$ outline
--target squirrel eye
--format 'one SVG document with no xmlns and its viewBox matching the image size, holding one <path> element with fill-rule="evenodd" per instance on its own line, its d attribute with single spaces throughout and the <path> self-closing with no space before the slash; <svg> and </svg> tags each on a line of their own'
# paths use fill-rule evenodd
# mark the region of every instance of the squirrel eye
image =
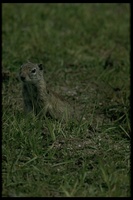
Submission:
<svg viewBox="0 0 133 200">
<path fill-rule="evenodd" d="M 36 71 L 36 69 L 31 70 L 32 73 L 35 73 Z"/>
</svg>

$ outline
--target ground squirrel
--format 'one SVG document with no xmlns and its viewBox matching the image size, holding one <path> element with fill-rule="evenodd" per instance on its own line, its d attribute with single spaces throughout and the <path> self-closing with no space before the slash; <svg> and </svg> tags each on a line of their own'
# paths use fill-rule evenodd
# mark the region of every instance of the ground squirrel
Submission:
<svg viewBox="0 0 133 200">
<path fill-rule="evenodd" d="M 39 115 L 49 116 L 55 119 L 60 120 L 65 120 L 69 119 L 73 117 L 74 110 L 73 107 L 71 107 L 69 103 L 63 100 L 54 92 L 48 89 L 47 86 L 46 82 L 44 78 L 43 68 L 42 64 L 36 64 L 29 62 L 21 66 L 19 75 L 22 82 L 22 92 L 24 103 L 24 109 L 27 113 L 32 111 L 37 115 L 41 114 Z"/>
</svg>

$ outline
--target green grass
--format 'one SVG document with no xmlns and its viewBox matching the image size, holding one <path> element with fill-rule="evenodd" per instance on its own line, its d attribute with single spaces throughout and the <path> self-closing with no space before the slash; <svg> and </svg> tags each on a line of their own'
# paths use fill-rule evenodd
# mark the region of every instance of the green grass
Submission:
<svg viewBox="0 0 133 200">
<path fill-rule="evenodd" d="M 2 196 L 37 197 L 76 197 L 80 196 L 87 197 L 130 197 L 130 139 L 131 135 L 130 122 L 130 105 L 129 101 L 130 95 L 130 9 L 129 4 L 120 3 L 112 4 L 62 4 L 50 4 L 46 3 L 42 4 L 6 4 L 2 3 L 2 70 L 3 74 L 2 95 L 2 129 L 3 133 L 2 140 Z M 34 62 L 43 63 L 46 71 L 45 78 L 49 85 L 72 104 L 76 104 L 80 114 L 84 116 L 84 120 L 79 124 L 69 122 L 65 124 L 48 119 L 45 121 L 34 116 L 24 116 L 22 106 L 21 84 L 16 78 L 14 74 L 18 73 L 20 65 L 28 61 Z"/>
</svg>

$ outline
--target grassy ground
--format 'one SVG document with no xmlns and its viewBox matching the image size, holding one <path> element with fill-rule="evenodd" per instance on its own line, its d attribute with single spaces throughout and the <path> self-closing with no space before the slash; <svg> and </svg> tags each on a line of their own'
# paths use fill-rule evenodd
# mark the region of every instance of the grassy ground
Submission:
<svg viewBox="0 0 133 200">
<path fill-rule="evenodd" d="M 2 143 L 2 190 L 3 196 L 24 196 L 41 197 L 45 196 L 56 197 L 64 196 L 71 197 L 81 196 L 86 197 L 109 197 L 118 196 L 116 197 L 130 196 L 130 106 L 129 102 L 130 92 L 130 63 L 129 59 L 130 47 L 130 11 L 129 4 L 118 3 L 114 4 L 30 4 L 8 4 L 2 4 L 2 74 L 3 78 L 2 91 L 2 128 L 3 132 Z M 33 116 L 24 116 L 22 106 L 21 85 L 16 76 L 20 66 L 28 60 L 35 62 L 41 62 L 45 65 L 46 73 L 46 80 L 51 87 L 67 99 L 72 104 L 76 103 L 77 107 L 84 119 L 80 124 L 64 124 L 50 120 L 38 120 Z"/>
</svg>

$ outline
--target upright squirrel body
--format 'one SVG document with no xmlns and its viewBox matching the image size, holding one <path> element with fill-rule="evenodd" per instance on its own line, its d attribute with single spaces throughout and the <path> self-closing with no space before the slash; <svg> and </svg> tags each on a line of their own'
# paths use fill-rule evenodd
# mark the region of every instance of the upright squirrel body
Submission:
<svg viewBox="0 0 133 200">
<path fill-rule="evenodd" d="M 44 80 L 43 69 L 42 64 L 36 64 L 29 62 L 27 63 L 22 65 L 20 69 L 20 78 L 22 82 L 22 92 L 24 103 L 24 110 L 27 112 L 34 112 L 35 115 L 38 115 L 49 116 L 55 119 L 60 120 L 67 120 L 73 117 L 74 110 L 67 101 L 63 100 L 54 92 L 48 89 L 46 83 L 45 78 Z"/>
</svg>

